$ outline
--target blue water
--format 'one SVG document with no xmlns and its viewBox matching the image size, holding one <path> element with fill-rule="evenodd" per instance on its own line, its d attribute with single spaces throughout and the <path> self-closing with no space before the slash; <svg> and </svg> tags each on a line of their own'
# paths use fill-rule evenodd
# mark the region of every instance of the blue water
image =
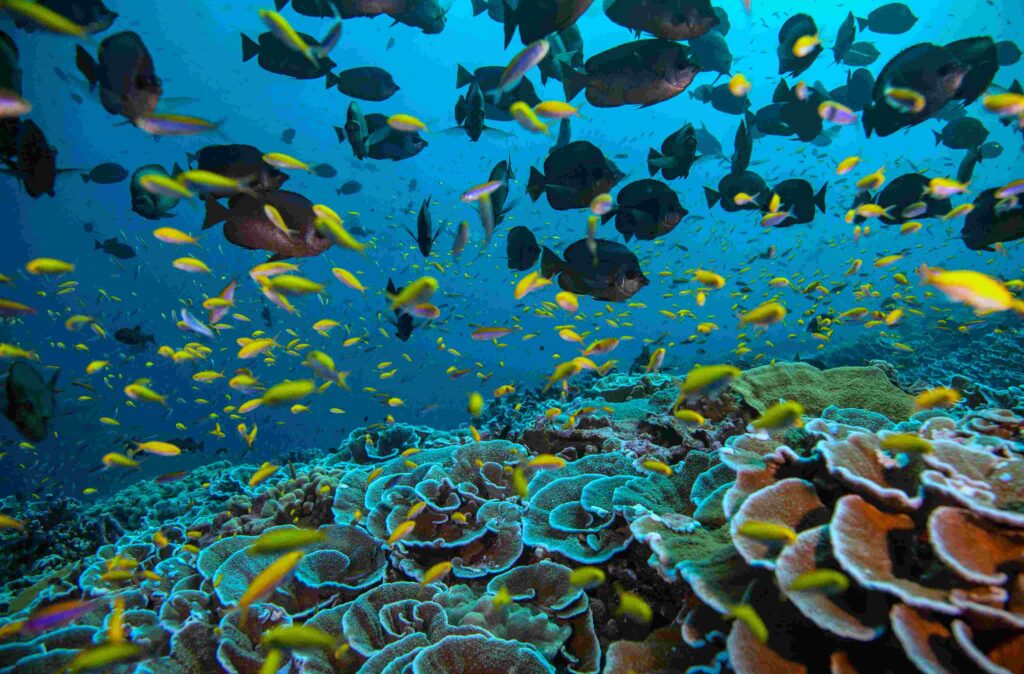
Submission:
<svg viewBox="0 0 1024 674">
<path fill-rule="evenodd" d="M 884 165 L 890 178 L 926 166 L 933 175 L 954 175 L 963 152 L 934 145 L 932 132 L 944 123 L 935 119 L 888 138 L 865 138 L 860 125 L 843 128 L 823 150 L 774 136 L 755 141 L 753 167 L 771 184 L 791 176 L 829 185 L 828 212 L 809 225 L 763 231 L 752 212 L 730 214 L 706 208 L 702 187 L 716 185 L 728 165 L 713 158 L 699 161 L 688 179 L 671 182 L 691 215 L 661 241 L 631 243 L 652 283 L 633 299 L 646 307 L 611 306 L 584 297 L 576 321 L 556 309 L 554 320 L 532 312 L 555 294 L 546 290 L 518 303 L 511 294 L 519 275 L 505 268 L 505 234 L 512 225 L 528 225 L 544 244 L 558 251 L 586 234 L 584 212 L 554 212 L 543 198 L 534 205 L 524 193 L 530 165 L 541 167 L 552 139 L 504 123 L 512 138 L 484 137 L 477 143 L 441 131 L 453 125 L 455 66 L 504 65 L 520 44 L 502 49 L 502 27 L 484 15 L 473 18 L 468 1 L 452 5 L 444 32 L 430 36 L 385 18 L 348 20 L 333 57 L 340 69 L 373 64 L 388 69 L 402 89 L 387 102 L 361 104 L 364 112 L 415 114 L 430 127 L 428 149 L 402 162 L 355 161 L 348 145 L 338 145 L 332 126 L 343 124 L 349 99 L 319 80 L 295 81 L 241 61 L 239 32 L 255 37 L 265 30 L 256 13 L 262 3 L 111 3 L 121 15 L 110 31 L 135 30 L 146 40 L 167 98 L 192 98 L 174 111 L 221 120 L 226 138 L 338 168 L 335 179 L 293 173 L 287 187 L 343 213 L 351 210 L 376 237 L 364 256 L 338 249 L 300 263 L 302 275 L 328 283 L 324 298 L 301 297 L 295 317 L 272 307 L 274 325 L 266 331 L 284 344 L 295 334 L 351 371 L 352 393 L 333 388 L 311 402 L 311 412 L 293 415 L 286 408 L 257 410 L 243 420 L 260 428 L 256 447 L 246 460 L 263 461 L 295 448 L 336 446 L 355 427 L 382 421 L 389 412 L 398 420 L 444 428 L 467 423 L 466 394 L 511 383 L 525 389 L 540 386 L 558 361 L 576 355 L 576 346 L 560 340 L 553 326 L 571 323 L 590 337 L 628 337 L 611 356 L 626 370 L 645 339 L 669 333 L 665 369 L 682 375 L 696 362 L 750 364 L 763 351 L 764 359 L 821 356 L 820 344 L 797 321 L 812 302 L 788 289 L 780 295 L 792 311 L 786 325 L 749 340 L 754 352 L 737 358 L 736 286 L 743 281 L 756 289 L 743 307 L 758 303 L 771 275 L 839 281 L 852 258 L 864 259 L 865 281 L 886 297 L 897 289 L 889 273 L 869 272 L 873 259 L 908 246 L 912 250 L 895 269 L 910 275 L 919 264 L 974 269 L 1009 280 L 1021 272 L 1020 246 L 1007 243 L 1006 254 L 968 251 L 958 237 L 960 221 L 927 220 L 923 230 L 906 238 L 884 226 L 855 242 L 842 218 L 854 195 L 853 180 Z M 248 399 L 220 382 L 196 385 L 189 376 L 199 368 L 231 372 L 249 363 L 264 384 L 309 375 L 301 360 L 279 350 L 276 365 L 237 361 L 235 339 L 265 327 L 259 316 L 264 302 L 244 273 L 267 255 L 231 247 L 216 228 L 203 234 L 201 250 L 163 245 L 150 235 L 156 225 L 131 212 L 127 182 L 108 186 L 84 183 L 73 173 L 59 177 L 56 198 L 29 199 L 13 178 L 0 179 L 5 244 L 0 249 L 0 271 L 16 279 L 1 295 L 30 304 L 40 313 L 0 327 L 1 340 L 39 351 L 42 364 L 62 368 L 59 413 L 48 439 L 29 449 L 6 421 L 2 425 L 4 480 L 0 492 L 34 491 L 45 477 L 54 491 L 78 494 L 87 486 L 115 487 L 133 479 L 207 463 L 218 446 L 237 457 L 245 447 L 224 407 Z M 58 150 L 59 167 L 87 169 L 102 162 L 118 162 L 131 172 L 143 164 L 184 164 L 185 154 L 222 140 L 213 136 L 155 139 L 107 114 L 82 85 L 61 82 L 54 67 L 76 76 L 73 39 L 37 33 L 26 35 L 0 17 L 0 27 L 18 40 L 32 115 Z M 718 112 L 685 94 L 649 108 L 582 109 L 586 119 L 573 121 L 573 137 L 597 144 L 628 175 L 617 187 L 646 176 L 646 152 L 687 121 L 708 126 L 729 153 L 739 117 Z M 235 310 L 253 319 L 217 336 L 208 363 L 175 365 L 150 350 L 137 354 L 88 330 L 69 334 L 62 325 L 68 312 L 92 315 L 107 332 L 141 323 L 159 342 L 179 348 L 192 338 L 178 330 L 170 312 L 217 293 L 231 277 L 240 279 Z M 940 2 L 908 2 L 920 19 L 910 32 L 896 36 L 860 33 L 881 51 L 872 73 L 906 45 L 988 34 L 997 40 L 1018 38 L 1024 12 L 1017 2 Z M 777 81 L 776 30 L 797 4 L 755 1 L 752 17 L 731 0 L 725 4 L 733 27 L 727 37 L 737 71 L 752 81 L 753 110 L 767 104 Z M 439 277 L 442 318 L 404 343 L 393 339 L 382 291 L 389 275 L 401 284 L 428 272 Z M 518 203 L 483 254 L 475 211 L 457 198 L 465 188 L 486 180 L 492 165 L 509 156 L 517 176 L 509 196 Z M 87 473 L 107 451 L 121 451 L 124 438 L 188 437 L 205 440 L 205 453 L 146 463 L 138 474 Z M 827 50 L 801 78 L 835 87 L 843 82 L 848 68 L 832 64 L 831 41 L 848 10 L 863 17 L 875 3 L 832 2 L 812 6 Z M 1021 136 L 975 105 L 970 109 L 1006 149 L 1002 156 L 977 166 L 974 183 L 988 188 L 1021 177 Z M 435 222 L 451 222 L 431 258 L 446 267 L 443 275 L 427 268 L 401 225 L 414 227 L 417 207 L 430 194 Z M 633 38 L 627 30 L 608 21 L 597 2 L 579 22 L 588 56 Z M 696 283 L 670 284 L 699 266 L 725 275 L 730 282 L 698 309 L 690 293 Z M 157 406 L 128 406 L 121 387 L 142 376 L 169 399 L 170 414 Z M 74 262 L 75 273 L 59 279 L 26 276 L 24 263 L 40 255 Z M 696 331 L 694 318 L 670 320 L 657 311 L 687 308 L 720 328 L 694 345 L 680 346 Z M 136 247 L 139 256 L 121 263 L 93 248 L 93 241 L 116 237 Z M 523 328 L 495 344 L 470 340 L 471 324 L 513 326 Z M 101 374 L 91 377 L 95 395 L 71 385 L 92 359 L 111 360 L 107 387 Z M 164 224 L 198 234 L 202 215 L 183 202 Z M 448 256 L 456 223 L 471 221 L 471 242 L 459 261 Z M 356 272 L 369 289 L 364 297 L 331 279 L 334 265 Z M 192 276 L 171 267 L 173 258 L 195 253 L 214 273 Z M 824 353 L 836 351 L 865 332 L 858 324 L 839 327 Z M 298 30 L 318 36 L 330 23 L 285 12 Z M 737 270 L 770 245 L 793 254 Z M 853 153 L 864 161 L 852 174 L 837 178 L 834 165 Z M 541 99 L 561 99 L 560 83 L 534 79 Z M 310 326 L 323 317 L 341 322 L 328 339 L 317 335 Z M 1000 70 L 996 84 L 1024 77 L 1024 61 Z M 363 387 L 402 398 L 405 406 L 389 409 Z M 334 190 L 348 179 L 364 184 L 359 194 L 338 197 Z M 346 349 L 340 343 L 349 335 L 369 334 L 368 342 Z M 58 282 L 79 281 L 77 292 L 56 297 Z M 444 372 L 451 365 L 474 371 L 454 382 Z M 934 322 L 907 322 L 900 330 L 933 330 Z M 378 378 L 382 361 L 399 370 L 389 381 Z M 848 292 L 832 306 L 839 312 L 855 305 Z M 298 129 L 293 145 L 278 140 L 286 128 Z M 211 437 L 215 413 L 226 438 Z M 715 74 L 701 74 L 690 88 L 714 81 Z M 120 427 L 102 425 L 100 416 L 117 418 Z M 968 322 L 971 313 L 957 307 L 953 315 Z M 620 240 L 608 224 L 601 235 Z M 438 339 L 462 356 L 438 349 Z M 927 304 L 951 306 L 939 297 Z"/>
</svg>

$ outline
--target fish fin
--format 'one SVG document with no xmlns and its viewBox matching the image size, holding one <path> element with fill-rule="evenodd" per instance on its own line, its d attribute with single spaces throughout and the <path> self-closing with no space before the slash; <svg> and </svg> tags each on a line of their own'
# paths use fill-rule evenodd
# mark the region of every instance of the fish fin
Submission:
<svg viewBox="0 0 1024 674">
<path fill-rule="evenodd" d="M 387 126 L 383 126 L 375 131 L 367 138 L 366 144 L 367 150 L 375 144 L 387 138 L 391 131 L 391 128 Z"/>
<path fill-rule="evenodd" d="M 546 246 L 543 246 L 541 260 L 541 275 L 549 279 L 553 277 L 565 269 L 565 262 L 555 253 Z"/>
<path fill-rule="evenodd" d="M 176 161 L 172 167 L 172 177 L 175 176 L 179 175 L 184 172 L 183 170 L 177 162 Z"/>
<path fill-rule="evenodd" d="M 76 65 L 78 69 L 88 82 L 90 91 L 95 87 L 98 82 L 98 65 L 93 56 L 80 45 L 76 46 Z"/>
<path fill-rule="evenodd" d="M 606 213 L 601 216 L 601 223 L 604 224 L 606 223 L 616 216 L 618 212 L 623 209 L 613 208 Z"/>
<path fill-rule="evenodd" d="M 543 174 L 534 167 L 531 166 L 529 179 L 527 187 L 527 192 L 533 202 L 536 202 L 544 192 L 545 186 L 545 178 Z"/>
<path fill-rule="evenodd" d="M 789 101 L 793 98 L 791 92 L 785 79 L 781 79 L 773 93 L 772 102 L 775 103 L 784 103 Z"/>
<path fill-rule="evenodd" d="M 708 187 L 704 187 L 704 191 L 708 207 L 711 208 L 721 199 L 721 195 L 716 191 Z"/>
<path fill-rule="evenodd" d="M 502 0 L 503 4 L 503 15 L 504 45 L 506 49 L 511 41 L 519 24 L 519 19 L 517 15 L 517 8 L 512 5 L 518 5 L 518 2 L 513 2 L 510 0 Z"/>
<path fill-rule="evenodd" d="M 863 31 L 866 29 L 869 24 L 869 19 L 867 18 L 855 17 L 858 26 L 858 30 Z"/>
<path fill-rule="evenodd" d="M 259 51 L 259 44 L 243 33 L 242 35 L 241 33 L 243 62 L 247 62 L 258 55 Z"/>
<path fill-rule="evenodd" d="M 485 126 L 482 128 L 482 132 L 489 132 L 491 136 L 502 137 L 509 137 L 513 136 L 513 134 L 497 128 Z"/>
<path fill-rule="evenodd" d="M 334 130 L 336 134 L 339 145 L 340 144 L 344 143 L 346 139 L 346 134 L 344 128 L 337 126 L 333 126 Z"/>
<path fill-rule="evenodd" d="M 289 0 L 274 0 L 276 9 L 279 12 L 287 5 Z"/>
<path fill-rule="evenodd" d="M 95 241 L 94 242 L 94 250 L 97 250 L 103 248 L 102 244 L 97 240 Z"/>
<path fill-rule="evenodd" d="M 937 146 L 941 144 L 942 142 L 942 134 L 933 130 L 933 134 L 935 138 L 935 145 Z"/>
<path fill-rule="evenodd" d="M 474 81 L 474 75 L 470 71 L 460 64 L 457 67 L 457 72 L 456 89 L 460 89 L 468 85 Z"/>
<path fill-rule="evenodd" d="M 186 159 L 188 164 L 190 165 L 197 162 L 198 158 L 196 154 L 191 153 L 187 152 L 186 155 Z"/>
<path fill-rule="evenodd" d="M 487 11 L 487 4 L 486 0 L 471 0 L 473 15 L 477 16 Z"/>
<path fill-rule="evenodd" d="M 215 199 L 208 197 L 205 199 L 206 207 L 206 211 L 202 227 L 203 231 L 227 219 L 230 211 Z"/>
<path fill-rule="evenodd" d="M 79 175 L 84 183 L 89 183 L 90 181 L 90 177 L 88 173 L 84 172 Z"/>
<path fill-rule="evenodd" d="M 825 214 L 826 209 L 825 198 L 828 185 L 826 181 L 822 186 L 815 196 L 815 203 L 820 211 Z"/>
<path fill-rule="evenodd" d="M 437 230 L 431 240 L 432 245 L 438 238 L 444 230 L 445 226 L 443 222 L 438 225 Z"/>
<path fill-rule="evenodd" d="M 511 156 L 509 155 L 506 163 L 507 175 L 509 180 L 516 180 L 516 176 L 513 170 Z"/>
<path fill-rule="evenodd" d="M 663 167 L 664 162 L 660 161 L 661 160 L 668 159 L 652 147 L 649 151 L 647 161 L 647 165 L 650 177 L 654 177 Z"/>
<path fill-rule="evenodd" d="M 418 245 L 419 240 L 417 235 L 412 232 L 407 226 L 403 225 L 403 228 Z"/>
<path fill-rule="evenodd" d="M 586 88 L 588 78 L 586 74 L 582 73 L 571 67 L 565 67 L 562 71 L 562 80 L 565 96 L 565 100 L 569 102 L 578 95 L 580 91 Z"/>
<path fill-rule="evenodd" d="M 330 89 L 337 86 L 340 82 L 340 77 L 334 73 L 328 72 L 326 76 L 326 83 L 325 88 Z"/>
</svg>

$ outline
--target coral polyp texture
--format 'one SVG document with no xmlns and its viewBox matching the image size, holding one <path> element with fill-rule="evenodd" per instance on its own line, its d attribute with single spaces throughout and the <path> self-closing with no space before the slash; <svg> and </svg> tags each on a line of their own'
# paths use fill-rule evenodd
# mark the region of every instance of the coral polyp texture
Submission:
<svg viewBox="0 0 1024 674">
<path fill-rule="evenodd" d="M 1020 673 L 1024 664 L 1024 418 L 961 381 L 962 399 L 950 408 L 915 411 L 913 396 L 879 367 L 819 369 L 788 362 L 745 371 L 727 387 L 683 397 L 673 376 L 640 374 L 587 378 L 567 395 L 526 393 L 492 403 L 472 428 L 443 431 L 399 424 L 356 429 L 336 449 L 311 451 L 273 472 L 260 465 L 209 464 L 170 484 L 141 483 L 85 508 L 72 499 L 52 504 L 50 513 L 6 504 L 24 526 L 4 532 L 5 587 L 0 672 L 110 671 L 161 674 L 172 672 L 434 674 L 728 672 L 743 674 Z M 803 401 L 803 413 L 786 419 L 772 412 L 780 399 Z M 697 424 L 679 409 L 701 414 Z"/>
</svg>

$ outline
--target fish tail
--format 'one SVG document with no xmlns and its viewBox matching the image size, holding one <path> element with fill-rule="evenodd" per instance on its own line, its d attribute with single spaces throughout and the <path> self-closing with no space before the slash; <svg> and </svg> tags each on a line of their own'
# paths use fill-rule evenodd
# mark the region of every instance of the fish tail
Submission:
<svg viewBox="0 0 1024 674">
<path fill-rule="evenodd" d="M 241 33 L 243 62 L 248 62 L 259 54 L 259 45 L 249 37 L 243 33 L 242 35 Z"/>
<path fill-rule="evenodd" d="M 855 17 L 857 22 L 858 28 L 861 31 L 865 30 L 869 23 L 869 19 L 867 18 Z"/>
<path fill-rule="evenodd" d="M 549 279 L 565 269 L 565 263 L 548 247 L 544 246 L 542 251 L 541 262 L 541 275 Z"/>
<path fill-rule="evenodd" d="M 663 155 L 654 149 L 650 147 L 647 160 L 647 165 L 650 177 L 654 177 L 659 172 L 660 168 L 654 161 L 663 157 Z"/>
<path fill-rule="evenodd" d="M 531 166 L 530 171 L 530 175 L 527 187 L 527 192 L 533 202 L 536 202 L 544 192 L 545 186 L 545 178 L 543 174 L 534 167 Z"/>
<path fill-rule="evenodd" d="M 562 79 L 566 102 L 570 102 L 574 98 L 586 87 L 588 79 L 586 74 L 580 72 L 573 68 L 567 66 L 562 69 Z"/>
<path fill-rule="evenodd" d="M 822 213 L 826 213 L 826 209 L 825 198 L 828 185 L 826 181 L 822 186 L 815 196 L 815 203 L 818 208 Z"/>
<path fill-rule="evenodd" d="M 708 187 L 704 187 L 704 191 L 708 207 L 708 208 L 712 208 L 716 203 L 718 203 L 721 197 L 720 193 Z"/>
<path fill-rule="evenodd" d="M 475 79 L 473 74 L 463 66 L 460 63 L 457 67 L 457 75 L 456 88 L 460 89 L 470 84 Z"/>
</svg>

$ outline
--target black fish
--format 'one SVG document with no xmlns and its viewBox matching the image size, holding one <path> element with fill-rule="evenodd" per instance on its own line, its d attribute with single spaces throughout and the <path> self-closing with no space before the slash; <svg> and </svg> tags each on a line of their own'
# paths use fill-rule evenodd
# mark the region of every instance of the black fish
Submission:
<svg viewBox="0 0 1024 674">
<path fill-rule="evenodd" d="M 370 101 L 383 101 L 393 96 L 400 88 L 394 81 L 392 75 L 385 69 L 373 66 L 347 69 L 336 74 L 328 73 L 326 79 L 326 88 L 336 87 L 339 92 L 354 98 Z"/>
<path fill-rule="evenodd" d="M 497 181 L 503 184 L 490 194 L 490 199 L 495 227 L 503 222 L 505 215 L 514 207 L 515 202 L 507 203 L 510 181 L 515 179 L 511 164 L 511 159 L 496 162 L 489 175 L 488 181 Z"/>
<path fill-rule="evenodd" d="M 855 111 L 861 111 L 872 101 L 874 78 L 870 71 L 865 68 L 859 68 L 853 71 L 848 71 L 846 84 L 831 91 L 830 95 L 832 99 L 840 102 Z"/>
<path fill-rule="evenodd" d="M 95 241 L 94 250 L 102 250 L 108 254 L 120 259 L 130 259 L 136 257 L 136 252 L 134 248 L 127 244 L 118 241 L 117 238 L 112 238 L 102 242 Z"/>
<path fill-rule="evenodd" d="M 957 182 L 968 183 L 972 180 L 974 170 L 981 157 L 980 147 L 979 149 L 968 149 L 957 170 L 956 178 Z"/>
<path fill-rule="evenodd" d="M 140 37 L 137 33 L 126 31 L 109 36 L 101 42 L 96 60 L 80 45 L 76 47 L 76 66 L 89 82 L 91 87 L 99 86 L 100 100 L 105 110 L 110 114 L 123 116 L 131 120 L 154 113 L 163 91 L 161 82 L 156 74 L 151 55 Z"/>
<path fill-rule="evenodd" d="M 0 88 L 21 95 L 22 91 L 22 70 L 19 64 L 19 51 L 13 39 L 0 29 Z M 16 140 L 19 122 L 18 118 L 0 119 L 0 158 L 13 156 L 16 152 Z"/>
<path fill-rule="evenodd" d="M 856 18 L 860 30 L 869 30 L 876 33 L 895 35 L 907 32 L 915 25 L 918 19 L 904 3 L 890 3 L 877 8 L 870 12 L 867 18 Z"/>
<path fill-rule="evenodd" d="M 760 109 L 754 113 L 754 119 L 751 129 L 756 132 L 754 136 L 766 135 L 789 136 L 793 135 L 793 131 L 780 116 L 785 105 L 784 103 L 773 103 Z"/>
<path fill-rule="evenodd" d="M 369 134 L 366 144 L 367 150 L 366 156 L 373 159 L 398 161 L 410 158 L 418 154 L 429 144 L 418 132 L 403 132 L 392 129 L 387 125 L 387 116 L 377 113 L 372 113 L 365 116 L 365 120 Z"/>
<path fill-rule="evenodd" d="M 405 226 L 407 232 L 416 242 L 420 251 L 424 258 L 429 257 L 434 243 L 443 229 L 443 225 L 439 226 L 436 232 L 433 231 L 433 224 L 429 209 L 430 203 L 430 196 L 422 202 L 417 218 L 417 231 L 415 234 Z"/>
<path fill-rule="evenodd" d="M 901 224 L 907 221 L 921 218 L 940 217 L 949 212 L 953 208 L 949 199 L 934 199 L 925 193 L 930 180 L 921 173 L 907 173 L 889 181 L 875 197 L 874 202 L 888 211 L 890 217 L 880 220 L 885 224 Z M 907 208 L 916 203 L 924 203 L 926 207 L 925 212 L 911 217 L 906 217 L 902 214 Z"/>
<path fill-rule="evenodd" d="M 158 165 L 153 164 L 140 167 L 132 176 L 130 187 L 132 210 L 139 215 L 149 220 L 157 220 L 174 216 L 170 211 L 177 205 L 180 199 L 176 197 L 160 194 L 154 194 L 144 189 L 140 183 L 141 178 L 149 174 L 158 174 L 170 177 L 165 169 Z"/>
<path fill-rule="evenodd" d="M 979 154 L 981 160 L 998 158 L 1003 153 L 1004 149 L 1000 143 L 996 141 L 990 141 L 982 144 L 979 148 Z"/>
<path fill-rule="evenodd" d="M 347 111 L 347 118 L 344 127 L 334 127 L 339 143 L 344 142 L 347 138 L 352 148 L 354 156 L 360 160 L 365 159 L 367 152 L 367 143 L 369 136 L 366 120 L 356 102 L 352 100 Z"/>
<path fill-rule="evenodd" d="M 716 86 L 703 85 L 690 92 L 690 97 L 705 103 L 710 103 L 714 109 L 727 114 L 742 115 L 748 110 L 751 104 L 749 98 L 745 96 L 738 97 L 733 95 L 729 89 L 728 82 Z"/>
<path fill-rule="evenodd" d="M 627 243 L 635 236 L 638 240 L 652 240 L 671 232 L 688 212 L 681 204 L 675 191 L 663 182 L 650 179 L 642 179 L 631 183 L 622 188 L 616 198 L 616 207 L 602 217 L 605 223 L 614 216 L 616 230 L 622 235 Z"/>
<path fill-rule="evenodd" d="M 740 173 L 730 173 L 723 177 L 719 182 L 717 191 L 707 187 L 704 188 L 705 195 L 708 207 L 712 208 L 716 203 L 720 203 L 723 210 L 727 212 L 734 212 L 744 210 L 759 210 L 757 203 L 736 204 L 735 198 L 738 194 L 742 193 L 763 199 L 769 196 L 768 187 L 764 179 L 757 174 L 748 170 Z"/>
<path fill-rule="evenodd" d="M 768 213 L 768 199 L 772 193 L 780 197 L 780 211 L 790 212 L 790 216 L 774 226 L 778 228 L 813 222 L 815 215 L 815 206 L 823 213 L 826 211 L 825 199 L 827 187 L 827 182 L 815 193 L 810 183 L 802 179 L 797 178 L 785 180 L 779 183 L 762 200 L 762 212 Z"/>
<path fill-rule="evenodd" d="M 206 199 L 206 216 L 203 223 L 203 229 L 207 229 L 224 220 L 224 235 L 227 241 L 242 248 L 252 250 L 263 250 L 273 253 L 272 261 L 297 257 L 311 257 L 319 255 L 331 247 L 333 241 L 321 234 L 315 225 L 316 218 L 311 201 L 302 195 L 287 191 L 272 191 L 264 194 L 257 198 L 244 194 L 235 195 L 229 200 L 227 209 L 211 197 Z M 268 219 L 264 208 L 267 203 L 274 206 L 292 233 L 284 233 Z"/>
<path fill-rule="evenodd" d="M 91 223 L 85 223 L 83 226 L 83 230 L 88 233 L 92 233 L 95 229 L 95 224 L 90 222 Z"/>
<path fill-rule="evenodd" d="M 82 180 L 87 183 L 91 182 L 106 185 L 119 183 L 128 177 L 128 171 L 122 166 L 115 163 L 110 162 L 97 165 L 87 173 L 81 173 Z"/>
<path fill-rule="evenodd" d="M 455 110 L 456 124 L 464 130 L 472 142 L 478 141 L 484 131 L 488 129 L 485 123 L 486 115 L 485 99 L 477 81 L 473 80 L 470 84 L 467 94 L 459 97 Z"/>
<path fill-rule="evenodd" d="M 773 101 L 784 103 L 779 113 L 781 121 L 787 125 L 801 142 L 810 142 L 819 137 L 823 129 L 823 121 L 818 111 L 819 105 L 826 100 L 825 95 L 814 87 L 808 87 L 804 99 L 799 98 L 794 92 L 788 89 L 786 82 L 781 80 L 773 95 Z"/>
<path fill-rule="evenodd" d="M 85 28 L 88 34 L 99 33 L 109 28 L 119 15 L 107 8 L 101 0 L 36 0 L 36 3 L 53 11 L 76 24 Z M 38 29 L 36 23 L 22 19 L 16 14 L 12 14 L 15 25 L 27 32 L 33 32 Z"/>
<path fill-rule="evenodd" d="M 946 124 L 941 133 L 933 131 L 936 145 L 942 144 L 952 149 L 969 149 L 976 148 L 987 140 L 989 132 L 981 121 L 972 117 L 964 117 Z"/>
<path fill-rule="evenodd" d="M 131 328 L 121 328 L 116 331 L 114 335 L 115 339 L 119 342 L 127 345 L 140 347 L 150 343 L 156 344 L 154 336 L 146 333 L 141 330 L 141 324 Z"/>
<path fill-rule="evenodd" d="M 723 34 L 716 30 L 712 30 L 704 35 L 689 42 L 695 61 L 700 64 L 702 72 L 715 72 L 721 75 L 729 75 L 733 58 Z"/>
<path fill-rule="evenodd" d="M 18 361 L 10 365 L 5 385 L 6 399 L 5 415 L 11 420 L 22 435 L 31 442 L 40 442 L 46 437 L 49 422 L 56 414 L 56 383 L 60 370 L 55 371 L 49 382 L 45 380 L 41 371 L 26 362 Z"/>
<path fill-rule="evenodd" d="M 503 4 L 504 43 L 507 48 L 518 27 L 521 42 L 525 45 L 536 41 L 550 34 L 559 32 L 576 22 L 579 17 L 583 15 L 593 2 L 593 0 L 502 0 Z"/>
<path fill-rule="evenodd" d="M 701 155 L 718 156 L 722 156 L 722 148 L 721 144 L 715 136 L 707 129 L 706 125 L 702 122 L 701 126 L 695 130 L 697 141 L 697 150 Z"/>
<path fill-rule="evenodd" d="M 327 179 L 337 176 L 337 170 L 329 164 L 321 163 L 311 167 L 312 172 L 319 177 Z"/>
<path fill-rule="evenodd" d="M 541 251 L 536 239 L 531 230 L 524 226 L 516 226 L 509 230 L 506 249 L 507 255 L 507 265 L 510 270 L 524 271 L 533 267 L 536 263 Z"/>
<path fill-rule="evenodd" d="M 25 120 L 19 123 L 16 138 L 16 152 L 14 161 L 4 158 L 5 163 L 10 167 L 10 171 L 20 179 L 28 195 L 34 199 L 45 194 L 55 197 L 55 185 L 57 176 L 62 170 L 57 169 L 56 162 L 57 150 L 50 146 L 42 130 L 32 120 Z"/>
<path fill-rule="evenodd" d="M 532 167 L 527 187 L 527 191 L 533 201 L 537 201 L 542 194 L 546 194 L 550 205 L 556 210 L 567 210 L 587 207 L 597 195 L 609 192 L 625 175 L 598 148 L 588 141 L 575 141 L 553 151 L 544 161 L 544 174 Z"/>
<path fill-rule="evenodd" d="M 843 57 L 852 45 L 856 36 L 855 20 L 851 11 L 844 20 L 837 32 L 837 35 L 833 47 L 834 62 L 838 64 L 843 61 Z"/>
<path fill-rule="evenodd" d="M 282 132 L 281 139 L 282 142 L 290 145 L 293 141 L 296 135 L 296 129 L 289 128 Z"/>
<path fill-rule="evenodd" d="M 1004 67 L 1016 64 L 1022 56 L 1022 52 L 1015 42 L 1007 40 L 996 43 L 997 56 L 999 65 Z"/>
<path fill-rule="evenodd" d="M 649 174 L 652 178 L 660 171 L 666 180 L 672 180 L 682 177 L 688 177 L 691 168 L 698 158 L 697 153 L 698 144 L 696 132 L 692 124 L 688 123 L 681 128 L 664 139 L 661 145 L 661 153 L 651 148 L 649 151 L 647 161 Z"/>
<path fill-rule="evenodd" d="M 187 153 L 188 162 L 200 170 L 210 171 L 226 177 L 245 182 L 254 190 L 261 192 L 280 189 L 290 176 L 263 160 L 263 152 L 254 146 L 241 144 L 205 146 L 196 154 Z M 226 191 L 207 190 L 207 194 L 217 197 L 230 196 L 237 190 Z"/>
<path fill-rule="evenodd" d="M 1024 237 L 1024 209 L 1019 204 L 1012 207 L 995 196 L 996 188 L 981 191 L 974 201 L 974 210 L 967 214 L 961 233 L 961 237 L 968 248 L 972 250 L 991 250 L 996 243 L 1013 241 Z"/>
<path fill-rule="evenodd" d="M 350 195 L 358 193 L 362 188 L 362 184 L 359 182 L 354 180 L 350 180 L 341 185 L 336 192 L 339 195 Z"/>
<path fill-rule="evenodd" d="M 540 101 L 533 84 L 528 77 L 523 77 L 513 88 L 504 90 L 498 98 L 494 101 L 494 93 L 497 89 L 505 68 L 501 66 L 483 66 L 472 72 L 458 64 L 457 68 L 456 89 L 461 89 L 476 82 L 481 92 L 485 94 L 485 104 L 484 108 L 486 118 L 495 121 L 511 121 L 515 118 L 508 111 L 510 106 L 517 101 L 521 101 L 532 107 Z"/>
<path fill-rule="evenodd" d="M 749 167 L 753 146 L 753 137 L 749 129 L 746 121 L 742 121 L 738 127 L 734 139 L 734 152 L 731 158 L 731 173 L 738 174 L 743 172 Z"/>
<path fill-rule="evenodd" d="M 584 59 L 582 35 L 578 27 L 574 24 L 559 32 L 551 34 L 547 38 L 549 45 L 549 55 L 538 64 L 542 84 L 546 83 L 548 79 L 563 81 L 562 73 L 563 67 L 582 68 Z"/>
<path fill-rule="evenodd" d="M 876 61 L 881 54 L 872 42 L 860 41 L 853 44 L 845 53 L 842 62 L 845 65 L 857 67 L 870 65 Z"/>
<path fill-rule="evenodd" d="M 662 39 L 644 39 L 616 46 L 587 59 L 583 72 L 567 68 L 563 69 L 563 82 L 566 100 L 570 101 L 581 91 L 585 90 L 588 103 L 601 108 L 636 104 L 645 107 L 671 99 L 686 89 L 701 70 L 689 46 Z"/>
<path fill-rule="evenodd" d="M 267 32 L 260 35 L 257 42 L 245 35 L 241 34 L 243 62 L 247 62 L 258 56 L 258 66 L 269 72 L 286 76 L 296 79 L 316 79 L 327 76 L 336 65 L 329 57 L 317 55 L 314 49 L 313 62 L 303 54 L 290 48 L 271 32 Z M 311 36 L 299 32 L 300 37 L 312 48 L 320 44 Z"/>
<path fill-rule="evenodd" d="M 796 56 L 793 52 L 794 46 L 798 39 L 805 36 L 817 35 L 819 31 L 812 17 L 801 13 L 790 17 L 780 29 L 778 36 L 779 46 L 777 50 L 779 61 L 779 75 L 788 74 L 799 75 L 809 68 L 816 58 L 823 50 L 821 44 L 816 44 L 805 56 Z"/>
<path fill-rule="evenodd" d="M 392 35 L 388 40 L 386 44 L 385 51 L 389 50 L 396 44 L 396 40 Z"/>
<path fill-rule="evenodd" d="M 642 271 L 635 255 L 625 245 L 602 239 L 594 240 L 595 250 L 592 254 L 586 238 L 571 244 L 565 251 L 563 260 L 547 247 L 542 248 L 541 272 L 547 279 L 558 275 L 558 283 L 561 288 L 579 295 L 586 295 L 609 302 L 625 302 L 650 282 Z"/>
<path fill-rule="evenodd" d="M 408 341 L 412 334 L 415 326 L 412 315 L 399 310 L 394 310 L 395 319 L 392 323 L 396 329 L 395 336 L 401 341 Z M 386 287 L 386 292 L 391 295 L 397 295 L 403 288 L 397 288 L 390 277 Z"/>
<path fill-rule="evenodd" d="M 670 40 L 690 40 L 701 36 L 719 24 L 719 18 L 713 11 L 709 0 L 605 0 L 604 11 L 610 20 L 633 31 L 638 38 L 643 33 Z"/>
</svg>

